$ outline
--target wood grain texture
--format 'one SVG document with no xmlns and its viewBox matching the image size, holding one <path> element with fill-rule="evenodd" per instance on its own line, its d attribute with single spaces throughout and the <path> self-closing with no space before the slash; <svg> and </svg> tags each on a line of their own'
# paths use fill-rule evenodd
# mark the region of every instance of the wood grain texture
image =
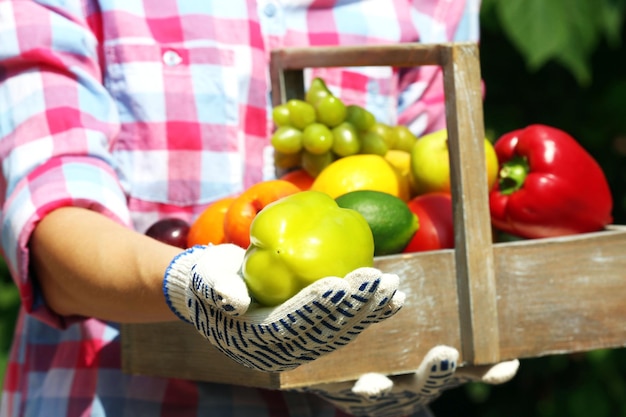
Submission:
<svg viewBox="0 0 626 417">
<path fill-rule="evenodd" d="M 596 349 L 626 346 L 626 304 L 624 300 L 626 294 L 626 228 L 613 226 L 610 231 L 559 238 L 495 245 L 500 341 L 500 353 L 504 358 L 519 357 L 534 357 L 560 353 L 585 351 Z"/>
<path fill-rule="evenodd" d="M 499 359 L 495 276 L 489 208 L 484 141 L 484 129 L 482 108 L 481 79 L 477 46 L 473 44 L 459 44 L 445 49 L 442 57 L 450 163 L 451 187 L 454 211 L 456 268 L 459 297 L 461 348 L 464 358 L 475 364 L 497 363 Z"/>
<path fill-rule="evenodd" d="M 289 388 L 333 381 L 353 380 L 365 372 L 380 372 L 390 375 L 414 372 L 428 349 L 438 344 L 450 345 L 460 350 L 461 344 L 454 250 L 377 257 L 375 265 L 383 271 L 397 273 L 402 281 L 401 290 L 407 294 L 406 306 L 394 317 L 367 330 L 348 346 L 295 370 L 278 374 L 269 374 L 251 370 L 235 363 L 210 346 L 190 324 L 179 323 L 122 326 L 123 365 L 125 372 L 273 388 Z M 626 229 L 621 228 L 595 233 L 494 245 L 500 360 L 626 346 L 626 304 L 622 301 L 626 295 Z M 468 363 L 461 353 L 461 363 Z"/>
</svg>

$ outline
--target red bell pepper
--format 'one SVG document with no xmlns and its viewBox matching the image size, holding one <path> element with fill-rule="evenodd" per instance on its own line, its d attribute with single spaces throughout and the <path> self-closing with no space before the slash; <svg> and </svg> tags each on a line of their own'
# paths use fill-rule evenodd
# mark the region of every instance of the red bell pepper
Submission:
<svg viewBox="0 0 626 417">
<path fill-rule="evenodd" d="M 410 210 L 418 216 L 419 224 L 419 228 L 415 233 L 402 253 L 420 252 L 424 251 L 454 248 L 454 241 L 455 237 L 454 232 L 452 202 L 450 193 L 444 192 L 432 192 L 417 196 L 410 200 L 407 204 Z"/>
<path fill-rule="evenodd" d="M 612 197 L 606 177 L 596 160 L 569 134 L 557 128 L 535 124 L 503 135 L 494 144 L 500 167 L 499 177 L 490 195 L 491 220 L 494 227 L 502 231 L 526 238 L 551 237 L 597 231 L 612 223 Z"/>
</svg>

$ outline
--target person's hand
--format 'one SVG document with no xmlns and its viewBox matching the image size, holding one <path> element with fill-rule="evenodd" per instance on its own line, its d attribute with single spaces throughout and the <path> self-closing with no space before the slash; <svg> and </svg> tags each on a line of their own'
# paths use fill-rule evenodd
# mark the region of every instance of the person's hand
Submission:
<svg viewBox="0 0 626 417">
<path fill-rule="evenodd" d="M 330 402 L 338 408 L 354 416 L 393 417 L 412 415 L 419 413 L 428 413 L 426 406 L 441 395 L 443 391 L 470 382 L 481 382 L 489 384 L 500 384 L 508 381 L 516 375 L 519 365 L 519 360 L 502 362 L 492 366 L 471 366 L 457 368 L 458 351 L 452 347 L 440 345 L 433 348 L 428 352 L 415 373 L 389 377 L 378 373 L 363 374 L 357 381 L 342 382 L 308 387 L 302 390 L 314 393 Z"/>
<path fill-rule="evenodd" d="M 193 324 L 199 332 L 221 351 L 237 362 L 251 368 L 263 371 L 285 371 L 311 361 L 349 343 L 369 326 L 393 316 L 402 306 L 405 298 L 404 293 L 398 291 L 399 279 L 397 275 L 385 274 L 375 268 L 361 268 L 349 273 L 345 278 L 334 277 L 323 278 L 306 287 L 293 297 L 277 307 L 261 307 L 252 301 L 240 272 L 245 250 L 231 243 L 212 246 L 195 246 L 178 255 L 171 263 L 165 274 L 163 289 L 167 303 L 178 317 Z"/>
</svg>

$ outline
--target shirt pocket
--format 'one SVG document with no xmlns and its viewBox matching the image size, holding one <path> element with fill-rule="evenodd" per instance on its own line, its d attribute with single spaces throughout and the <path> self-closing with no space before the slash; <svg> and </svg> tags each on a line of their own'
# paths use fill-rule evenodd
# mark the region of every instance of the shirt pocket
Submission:
<svg viewBox="0 0 626 417">
<path fill-rule="evenodd" d="M 120 121 L 120 131 L 111 149 L 119 165 L 120 179 L 131 197 L 151 202 L 182 205 L 202 204 L 241 190 L 243 181 L 241 149 L 243 140 L 239 128 L 238 88 L 237 73 L 234 69 L 234 51 L 212 47 L 183 48 L 179 46 L 146 44 L 116 44 L 105 47 L 106 70 L 105 84 L 114 100 Z"/>
</svg>

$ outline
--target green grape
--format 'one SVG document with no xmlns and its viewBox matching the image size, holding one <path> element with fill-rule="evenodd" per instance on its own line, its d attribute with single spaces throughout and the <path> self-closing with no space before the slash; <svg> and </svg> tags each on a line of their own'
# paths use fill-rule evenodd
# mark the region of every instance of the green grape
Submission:
<svg viewBox="0 0 626 417">
<path fill-rule="evenodd" d="M 301 160 L 302 164 L 302 168 L 310 175 L 314 178 L 318 176 L 321 171 L 334 161 L 334 157 L 331 152 L 327 152 L 323 154 L 313 154 L 307 151 L 303 151 Z"/>
<path fill-rule="evenodd" d="M 305 150 L 314 154 L 323 154 L 331 150 L 333 142 L 333 134 L 327 126 L 321 123 L 316 122 L 309 125 L 305 128 L 302 134 L 302 144 Z"/>
<path fill-rule="evenodd" d="M 385 156 L 388 150 L 388 147 L 384 140 L 377 132 L 370 131 L 360 133 L 361 146 L 360 153 L 365 154 L 374 154 L 382 156 Z"/>
<path fill-rule="evenodd" d="M 417 140 L 417 138 L 410 130 L 407 126 L 401 125 L 397 125 L 392 128 L 392 133 L 395 137 L 394 145 L 393 149 L 406 151 L 407 152 L 412 152 L 413 147 Z"/>
<path fill-rule="evenodd" d="M 274 124 L 278 127 L 282 126 L 286 126 L 290 124 L 289 108 L 285 103 L 280 105 L 276 106 L 272 109 L 272 117 Z"/>
<path fill-rule="evenodd" d="M 332 129 L 333 137 L 332 152 L 341 158 L 359 153 L 361 145 L 357 130 L 355 128 L 350 122 L 344 122 Z"/>
<path fill-rule="evenodd" d="M 317 102 L 316 109 L 317 120 L 331 128 L 337 126 L 345 120 L 347 112 L 346 107 L 342 100 L 334 96 L 327 96 L 322 98 Z"/>
<path fill-rule="evenodd" d="M 274 148 L 274 166 L 281 170 L 287 170 L 298 167 L 300 166 L 302 157 L 301 156 L 301 152 L 297 153 L 290 154 L 286 154 L 278 151 Z"/>
<path fill-rule="evenodd" d="M 271 138 L 271 145 L 279 152 L 287 154 L 292 154 L 300 152 L 302 148 L 302 131 L 291 126 L 280 126 L 273 134 Z"/>
<path fill-rule="evenodd" d="M 302 130 L 308 125 L 316 121 L 316 117 L 315 108 L 310 104 L 303 100 L 297 99 L 290 99 L 286 104 L 289 110 L 290 125 L 299 129 Z"/>
<path fill-rule="evenodd" d="M 376 122 L 367 130 L 375 132 L 380 136 L 381 136 L 387 145 L 388 149 L 394 149 L 396 137 L 393 133 L 392 127 L 386 124 L 380 122 Z"/>
<path fill-rule="evenodd" d="M 332 96 L 332 92 L 328 89 L 323 79 L 316 77 L 312 81 L 310 86 L 305 95 L 305 101 L 312 105 L 316 106 L 319 100 L 324 97 Z"/>
<path fill-rule="evenodd" d="M 375 124 L 376 120 L 374 115 L 362 106 L 356 105 L 348 105 L 346 108 L 346 121 L 350 122 L 358 130 L 364 131 L 368 130 Z"/>
</svg>

